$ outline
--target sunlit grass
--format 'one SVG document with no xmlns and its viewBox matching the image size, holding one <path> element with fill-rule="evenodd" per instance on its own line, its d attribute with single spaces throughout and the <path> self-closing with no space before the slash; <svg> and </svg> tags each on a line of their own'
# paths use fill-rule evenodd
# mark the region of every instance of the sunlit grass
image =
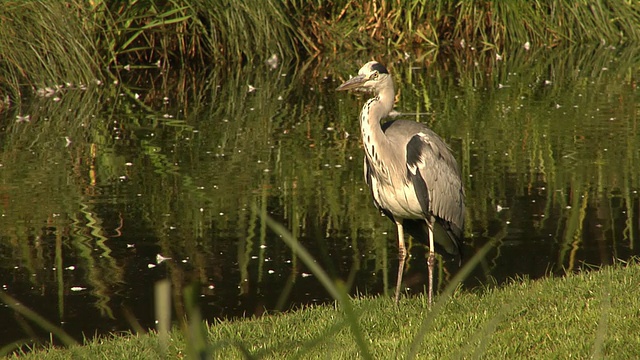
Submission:
<svg viewBox="0 0 640 360">
<path fill-rule="evenodd" d="M 502 53 L 507 48 L 521 47 L 526 43 L 533 48 L 583 43 L 613 45 L 640 40 L 640 4 L 628 1 L 596 3 L 563 1 L 514 2 L 468 1 L 435 1 L 379 2 L 341 0 L 327 3 L 292 0 L 282 1 L 268 0 L 256 7 L 252 1 L 204 0 L 176 0 L 160 2 L 145 0 L 126 2 L 73 0 L 64 3 L 49 0 L 26 2 L 4 2 L 0 10 L 0 18 L 12 20 L 0 22 L 0 85 L 0 95 L 10 94 L 16 102 L 26 87 L 43 87 L 71 82 L 85 84 L 125 69 L 148 67 L 167 69 L 173 67 L 228 67 L 232 65 L 262 62 L 273 55 L 286 62 L 321 55 L 333 55 L 360 51 L 419 55 L 425 53 L 486 50 Z"/>
<path fill-rule="evenodd" d="M 444 301 L 440 310 L 428 310 L 424 296 L 403 298 L 397 307 L 391 297 L 357 298 L 351 300 L 368 351 L 373 358 L 473 358 L 477 357 L 494 358 L 601 357 L 634 358 L 640 345 L 637 335 L 640 325 L 636 320 L 640 301 L 634 294 L 640 274 L 640 267 L 633 263 L 627 266 L 620 265 L 560 278 L 549 278 L 537 281 L 519 279 L 502 288 L 490 288 L 474 292 L 455 292 Z M 209 325 L 206 330 L 213 357 L 222 359 L 239 358 L 324 358 L 351 359 L 363 356 L 344 313 L 333 305 L 309 307 L 288 313 L 238 321 L 221 321 Z M 146 359 L 158 357 L 159 337 L 153 332 L 146 335 L 129 335 L 88 340 L 86 346 L 65 349 L 47 349 L 19 355 L 23 359 L 114 358 Z M 173 359 L 183 355 L 187 346 L 181 332 L 174 330 L 168 342 L 166 355 Z M 433 325 L 423 334 L 420 326 L 427 319 Z"/>
</svg>

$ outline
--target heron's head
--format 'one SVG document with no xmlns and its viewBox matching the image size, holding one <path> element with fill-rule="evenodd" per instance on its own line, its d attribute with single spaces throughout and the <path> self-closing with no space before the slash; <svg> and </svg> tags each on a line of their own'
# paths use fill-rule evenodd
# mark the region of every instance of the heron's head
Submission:
<svg viewBox="0 0 640 360">
<path fill-rule="evenodd" d="M 393 82 L 387 69 L 381 64 L 375 61 L 370 61 L 363 66 L 358 72 L 357 76 L 353 77 L 342 84 L 336 89 L 337 91 L 352 90 L 379 93 L 385 89 L 389 88 L 393 90 Z"/>
</svg>

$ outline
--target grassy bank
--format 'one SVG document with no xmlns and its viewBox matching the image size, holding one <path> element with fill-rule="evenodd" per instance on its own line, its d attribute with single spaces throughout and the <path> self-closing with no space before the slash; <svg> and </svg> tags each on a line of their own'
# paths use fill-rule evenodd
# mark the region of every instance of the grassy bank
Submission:
<svg viewBox="0 0 640 360">
<path fill-rule="evenodd" d="M 389 298 L 360 298 L 352 301 L 364 339 L 364 349 L 357 344 L 340 310 L 330 306 L 313 307 L 282 315 L 267 316 L 256 319 L 212 324 L 207 330 L 210 345 L 205 354 L 218 358 L 356 358 L 367 354 L 374 358 L 414 357 L 419 358 L 600 358 L 604 357 L 633 358 L 640 348 L 639 298 L 635 295 L 640 266 L 634 264 L 624 267 L 619 265 L 592 272 L 586 272 L 564 278 L 550 278 L 538 281 L 518 280 L 502 288 L 493 288 L 471 293 L 459 292 L 441 306 L 427 311 L 424 297 L 405 298 L 397 308 Z M 86 345 L 67 349 L 52 349 L 19 355 L 25 359 L 114 358 L 144 359 L 153 358 L 179 358 L 190 353 L 181 331 L 173 331 L 164 349 L 157 334 L 118 336 L 107 339 L 91 340 Z"/>
<path fill-rule="evenodd" d="M 384 53 L 416 53 L 449 49 L 488 50 L 501 53 L 509 46 L 551 47 L 562 44 L 589 43 L 616 44 L 640 39 L 640 4 L 636 2 L 604 1 L 595 3 L 564 1 L 512 2 L 480 1 L 365 1 L 341 0 L 330 2 L 312 2 L 293 0 L 266 0 L 256 7 L 252 1 L 204 0 L 177 0 L 161 2 L 142 0 L 130 2 L 73 0 L 65 2 L 45 0 L 25 2 L 3 2 L 0 12 L 0 90 L 3 100 L 8 93 L 13 102 L 27 86 L 34 89 L 63 84 L 85 84 L 118 76 L 118 70 L 132 66 L 169 68 L 186 66 L 223 67 L 266 59 L 274 54 L 287 61 L 323 54 L 340 54 L 362 50 Z"/>
</svg>

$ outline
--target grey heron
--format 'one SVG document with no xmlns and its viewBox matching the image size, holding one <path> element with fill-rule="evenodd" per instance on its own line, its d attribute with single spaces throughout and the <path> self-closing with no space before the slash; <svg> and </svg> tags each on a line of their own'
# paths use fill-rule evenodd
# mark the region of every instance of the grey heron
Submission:
<svg viewBox="0 0 640 360">
<path fill-rule="evenodd" d="M 354 90 L 371 92 L 374 96 L 365 103 L 359 116 L 362 141 L 365 150 L 364 165 L 364 175 L 371 192 L 375 206 L 396 224 L 399 264 L 394 300 L 398 302 L 407 252 L 404 239 L 405 230 L 417 240 L 427 243 L 429 247 L 428 264 L 428 304 L 432 304 L 434 266 L 435 262 L 435 242 L 450 255 L 459 256 L 465 215 L 464 191 L 459 168 L 451 151 L 443 139 L 425 125 L 414 121 L 396 120 L 380 123 L 392 110 L 395 98 L 393 79 L 386 68 L 375 60 L 367 63 L 359 70 L 358 75 L 341 84 L 336 90 Z M 434 238 L 435 229 L 441 229 L 447 235 Z"/>
</svg>

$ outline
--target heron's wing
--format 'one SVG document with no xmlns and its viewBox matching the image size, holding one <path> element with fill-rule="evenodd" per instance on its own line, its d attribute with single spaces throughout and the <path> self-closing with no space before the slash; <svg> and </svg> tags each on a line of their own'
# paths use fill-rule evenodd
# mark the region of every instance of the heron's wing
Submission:
<svg viewBox="0 0 640 360">
<path fill-rule="evenodd" d="M 450 150 L 441 138 L 429 129 L 423 129 L 409 140 L 406 147 L 406 160 L 408 172 L 408 177 L 412 182 L 421 207 L 425 217 L 435 216 L 446 223 L 442 225 L 453 225 L 452 229 L 456 237 L 460 237 L 464 221 L 464 192 L 457 163 Z"/>
</svg>

